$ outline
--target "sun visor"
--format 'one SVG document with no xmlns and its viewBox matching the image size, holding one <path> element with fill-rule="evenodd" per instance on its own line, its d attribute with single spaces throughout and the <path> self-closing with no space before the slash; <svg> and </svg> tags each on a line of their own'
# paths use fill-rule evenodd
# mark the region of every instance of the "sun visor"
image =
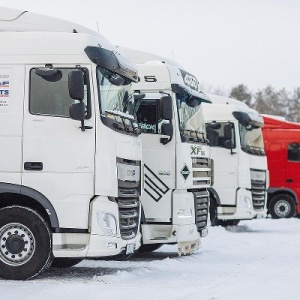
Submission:
<svg viewBox="0 0 300 300">
<path fill-rule="evenodd" d="M 263 127 L 264 123 L 262 116 L 261 116 L 256 112 L 250 112 L 252 111 L 246 112 L 236 111 L 232 113 L 235 118 L 244 126 L 252 125 L 253 126 L 258 128 L 259 127 Z"/>
<path fill-rule="evenodd" d="M 197 98 L 197 99 L 200 103 L 204 102 L 207 103 L 211 103 L 207 95 L 202 92 L 199 92 L 185 86 L 178 84 L 172 84 L 172 90 L 174 93 L 181 94 L 187 94 L 191 96 L 192 97 Z"/>
<path fill-rule="evenodd" d="M 90 60 L 99 66 L 105 68 L 109 70 L 117 73 L 131 80 L 131 81 L 138 82 L 138 71 L 137 66 L 123 55 L 115 50 L 110 50 L 98 47 L 92 46 L 85 47 L 85 51 Z"/>
</svg>

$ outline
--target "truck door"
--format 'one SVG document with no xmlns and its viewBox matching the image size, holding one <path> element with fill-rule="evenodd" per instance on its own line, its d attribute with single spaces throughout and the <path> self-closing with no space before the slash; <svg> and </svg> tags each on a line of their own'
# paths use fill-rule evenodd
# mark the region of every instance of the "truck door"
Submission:
<svg viewBox="0 0 300 300">
<path fill-rule="evenodd" d="M 295 191 L 299 196 L 300 194 L 300 142 L 292 142 L 287 144 L 287 159 L 286 166 L 285 183 L 286 187 L 291 189 Z"/>
<path fill-rule="evenodd" d="M 171 193 L 175 186 L 175 144 L 174 139 L 164 145 L 161 141 L 161 138 L 165 137 L 161 134 L 161 124 L 164 120 L 160 120 L 160 98 L 152 99 L 140 99 L 136 105 L 136 114 L 138 122 L 142 132 L 143 155 L 145 176 L 144 193 L 142 199 L 142 204 L 144 208 L 146 221 L 151 222 L 171 222 L 172 213 L 171 200 Z"/>
<path fill-rule="evenodd" d="M 89 203 L 90 199 L 94 194 L 93 178 L 94 168 L 95 128 L 91 110 L 91 93 L 88 80 L 89 69 L 82 69 L 85 77 L 85 104 L 89 113 L 85 122 L 91 128 L 84 131 L 80 130 L 80 122 L 69 118 L 69 106 L 76 101 L 69 97 L 68 86 L 68 75 L 75 67 L 59 68 L 50 75 L 45 71 L 45 76 L 35 73 L 38 67 L 28 66 L 26 70 L 26 80 L 24 110 L 23 141 L 23 163 L 22 184 L 37 191 L 50 200 L 57 213 L 61 228 L 87 228 Z"/>
<path fill-rule="evenodd" d="M 207 131 L 207 135 L 210 142 L 209 144 L 211 148 L 211 155 L 214 161 L 214 184 L 213 188 L 217 191 L 222 205 L 236 205 L 236 191 L 238 187 L 238 154 L 236 150 L 236 145 L 234 124 L 229 122 L 218 122 L 218 127 L 216 124 L 212 127 L 208 124 L 206 125 Z M 231 150 L 230 147 L 230 141 L 231 143 Z M 229 129 L 231 133 L 228 132 Z"/>
</svg>

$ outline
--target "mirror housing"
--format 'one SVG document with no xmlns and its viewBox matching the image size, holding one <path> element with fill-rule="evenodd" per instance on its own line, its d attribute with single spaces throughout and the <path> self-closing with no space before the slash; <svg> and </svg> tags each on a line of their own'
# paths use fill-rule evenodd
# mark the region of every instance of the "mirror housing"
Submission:
<svg viewBox="0 0 300 300">
<path fill-rule="evenodd" d="M 216 122 L 217 121 L 214 121 L 210 123 L 206 123 L 206 126 L 213 129 L 220 129 L 221 128 L 221 124 Z"/>
<path fill-rule="evenodd" d="M 160 142 L 164 145 L 168 143 L 172 140 L 173 134 L 173 127 L 172 123 L 165 123 L 167 124 L 162 124 L 161 129 L 161 133 L 162 135 L 166 135 L 170 137 L 168 138 L 162 138 L 161 137 Z"/>
<path fill-rule="evenodd" d="M 231 140 L 232 138 L 232 127 L 230 123 L 228 123 L 224 125 L 224 134 L 225 140 Z"/>
<path fill-rule="evenodd" d="M 69 94 L 71 98 L 77 100 L 82 101 L 84 98 L 84 76 L 82 71 L 78 69 L 78 70 L 71 71 L 68 75 L 68 82 Z"/>
<path fill-rule="evenodd" d="M 74 104 L 70 105 L 69 110 L 69 114 L 72 119 L 80 121 L 84 121 L 85 119 L 85 106 L 83 102 L 81 100 L 81 102 Z"/>
<path fill-rule="evenodd" d="M 171 121 L 173 116 L 172 105 L 172 100 L 171 96 L 167 95 L 168 96 L 164 96 L 160 99 L 161 113 L 161 117 L 162 119 Z"/>
<path fill-rule="evenodd" d="M 116 73 L 114 73 L 112 72 L 109 76 L 109 82 L 116 86 L 120 86 L 124 84 L 125 83 L 125 79 L 120 75 Z"/>
<path fill-rule="evenodd" d="M 42 68 L 37 68 L 35 71 L 36 75 L 40 76 L 41 77 L 47 81 L 51 82 L 55 82 L 59 81 L 62 77 L 62 72 L 58 69 L 54 69 L 51 67 L 40 67 Z"/>
<path fill-rule="evenodd" d="M 225 139 L 224 146 L 226 149 L 232 149 L 233 147 L 233 145 L 231 139 L 227 139 L 226 141 Z"/>
</svg>

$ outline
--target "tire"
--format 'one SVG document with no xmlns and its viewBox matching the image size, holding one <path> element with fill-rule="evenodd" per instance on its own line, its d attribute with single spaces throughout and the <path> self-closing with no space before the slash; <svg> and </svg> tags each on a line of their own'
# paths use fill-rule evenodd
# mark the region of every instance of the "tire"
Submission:
<svg viewBox="0 0 300 300">
<path fill-rule="evenodd" d="M 49 267 L 52 261 L 52 247 L 51 234 L 48 225 L 38 213 L 29 208 L 18 206 L 11 206 L 0 209 L 0 277 L 12 280 L 23 280 L 32 278 L 41 273 Z"/>
<path fill-rule="evenodd" d="M 211 226 L 216 226 L 220 225 L 219 222 L 217 215 L 217 205 L 215 201 L 216 200 L 211 199 L 210 201 L 209 212 L 211 224 Z"/>
<path fill-rule="evenodd" d="M 152 252 L 158 249 L 164 245 L 162 244 L 143 244 L 143 246 L 142 244 L 138 250 L 138 252 L 141 252 L 139 253 L 144 252 L 145 254 L 145 252 L 147 253 Z"/>
<path fill-rule="evenodd" d="M 276 219 L 283 218 L 290 218 L 294 216 L 296 212 L 296 207 L 295 202 L 292 196 L 285 194 L 278 194 L 271 199 L 269 207 L 269 211 L 272 217 L 272 218 Z"/>
<path fill-rule="evenodd" d="M 51 266 L 51 267 L 56 268 L 69 268 L 76 265 L 82 261 L 83 259 L 70 258 L 58 257 L 59 258 L 54 258 L 52 263 Z"/>
</svg>

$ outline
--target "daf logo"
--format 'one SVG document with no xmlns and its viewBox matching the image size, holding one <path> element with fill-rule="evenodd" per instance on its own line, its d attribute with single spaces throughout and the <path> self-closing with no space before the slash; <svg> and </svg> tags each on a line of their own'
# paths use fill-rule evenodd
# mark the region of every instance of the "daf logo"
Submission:
<svg viewBox="0 0 300 300">
<path fill-rule="evenodd" d="M 188 168 L 186 164 L 185 164 L 181 171 L 182 172 L 180 172 L 184 179 L 186 182 L 186 180 L 190 174 L 190 170 Z"/>
<path fill-rule="evenodd" d="M 188 74 L 186 74 L 184 78 L 184 80 L 185 84 L 195 90 L 198 90 L 198 82 L 196 78 L 195 77 Z"/>
<path fill-rule="evenodd" d="M 201 146 L 191 146 L 191 155 L 200 155 L 205 156 L 205 152 L 206 151 L 202 150 Z"/>
<path fill-rule="evenodd" d="M 134 177 L 136 174 L 135 170 L 128 169 L 127 172 L 127 176 L 130 177 Z"/>
</svg>

